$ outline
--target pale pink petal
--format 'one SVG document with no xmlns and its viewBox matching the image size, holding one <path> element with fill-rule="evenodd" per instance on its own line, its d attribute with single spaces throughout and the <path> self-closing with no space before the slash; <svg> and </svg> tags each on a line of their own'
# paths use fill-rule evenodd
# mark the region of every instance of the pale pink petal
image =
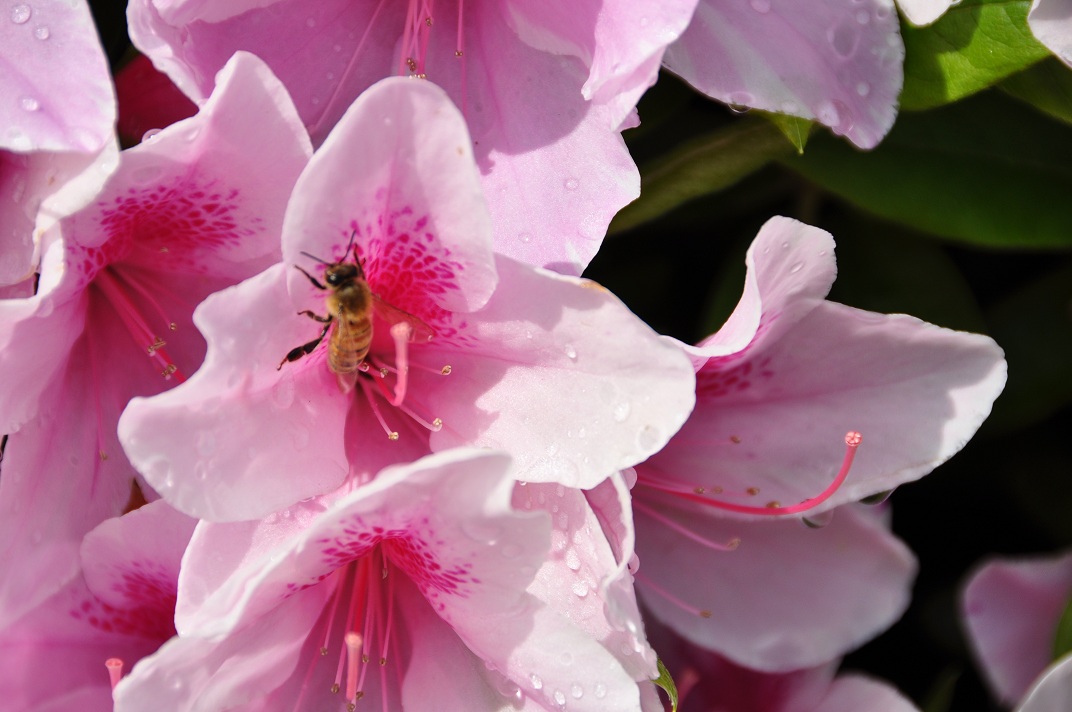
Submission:
<svg viewBox="0 0 1072 712">
<path fill-rule="evenodd" d="M 863 710 L 870 712 L 918 712 L 918 708 L 900 692 L 886 683 L 860 675 L 848 674 L 837 677 L 832 683 L 826 696 L 820 704 L 814 708 L 814 712 L 859 712 Z"/>
<path fill-rule="evenodd" d="M 1072 657 L 1065 656 L 1049 667 L 1037 682 L 1033 686 L 1020 705 L 1015 712 L 1065 712 L 1072 707 Z"/>
<path fill-rule="evenodd" d="M 153 655 L 141 660 L 116 688 L 115 712 L 136 712 L 152 709 L 186 712 L 229 709 L 262 697 L 294 673 L 310 630 L 323 608 L 327 591 L 322 587 L 299 592 L 241 630 L 218 641 L 201 638 L 174 638 Z M 293 697 L 287 705 L 252 707 L 267 710 L 295 710 Z"/>
<path fill-rule="evenodd" d="M 294 309 L 285 288 L 284 265 L 278 265 L 241 284 L 208 298 L 198 309 L 194 319 L 210 345 L 201 369 L 181 386 L 152 399 L 133 398 L 119 422 L 119 432 L 127 454 L 150 483 L 176 508 L 199 517 L 223 521 L 249 519 L 336 487 L 348 472 L 341 434 L 349 402 L 339 390 L 334 376 L 327 368 L 278 369 L 279 361 L 290 349 L 310 338 L 302 332 L 308 319 L 280 319 Z M 174 434 L 179 431 L 189 446 L 174 447 Z M 300 393 L 336 395 L 311 400 Z"/>
<path fill-rule="evenodd" d="M 897 4 L 907 20 L 914 26 L 924 26 L 933 23 L 945 13 L 952 5 L 956 4 L 958 0 L 897 0 Z"/>
<path fill-rule="evenodd" d="M 637 505 L 639 570 L 638 588 L 648 609 L 684 637 L 750 668 L 778 672 L 823 664 L 862 644 L 895 621 L 907 606 L 916 566 L 910 551 L 865 511 L 842 507 L 822 529 L 807 529 L 798 521 L 741 522 L 711 517 L 708 511 L 662 508 L 647 501 Z M 734 551 L 715 551 L 702 540 L 723 544 L 740 538 L 740 546 Z M 673 520 L 675 527 L 665 525 L 667 516 Z"/>
<path fill-rule="evenodd" d="M 763 109 L 818 121 L 862 148 L 873 148 L 892 126 L 903 81 L 902 65 L 904 50 L 893 0 L 827 0 L 806 3 L 795 0 L 754 0 L 730 3 L 723 0 L 700 0 L 689 29 L 665 53 L 666 66 L 702 92 L 731 105 Z"/>
<path fill-rule="evenodd" d="M 371 87 L 358 98 L 329 135 L 296 184 L 284 224 L 284 259 L 288 264 L 309 263 L 302 251 L 330 262 L 343 260 L 353 230 L 359 254 L 370 262 L 369 283 L 378 284 L 374 270 L 414 272 L 433 261 L 439 267 L 409 291 L 421 291 L 441 309 L 472 312 L 485 304 L 496 285 L 490 224 L 464 119 L 442 90 L 429 83 L 391 77 Z M 288 270 L 288 286 L 302 308 L 322 309 L 323 295 L 297 269 Z M 381 295 L 414 314 L 424 313 L 395 290 Z"/>
<path fill-rule="evenodd" d="M 1066 64 L 1072 65 L 1072 0 L 1034 0 L 1028 16 L 1028 24 L 1037 39 Z"/>
<path fill-rule="evenodd" d="M 614 125 L 620 124 L 632 110 L 640 96 L 656 80 L 663 50 L 685 30 L 696 4 L 696 0 L 675 0 L 671 2 L 596 2 L 589 0 L 578 2 L 534 2 L 523 0 L 511 0 L 505 4 L 512 27 L 523 41 L 536 48 L 558 54 L 569 54 L 580 59 L 591 68 L 582 91 L 585 97 L 598 103 L 610 102 L 615 108 Z"/>
<path fill-rule="evenodd" d="M 442 418 L 445 427 L 431 436 L 433 450 L 471 443 L 505 450 L 515 455 L 521 479 L 534 482 L 554 482 L 583 488 L 597 485 L 609 473 L 635 464 L 660 449 L 684 421 L 693 405 L 691 367 L 678 349 L 661 340 L 610 293 L 594 283 L 537 270 L 501 257 L 497 262 L 500 279 L 499 288 L 483 310 L 470 316 L 463 332 L 473 346 L 455 351 L 443 350 L 442 362 L 454 365 L 448 383 L 424 396 L 430 412 Z M 566 414 L 550 405 L 548 394 L 575 395 Z"/>
<path fill-rule="evenodd" d="M 109 69 L 87 3 L 58 0 L 36 0 L 31 3 L 11 3 L 5 7 L 0 30 L 0 93 L 6 99 L 0 106 L 0 149 L 22 152 L 38 150 L 97 153 L 113 140 L 116 107 Z"/>
<path fill-rule="evenodd" d="M 985 677 L 996 697 L 1010 705 L 1022 697 L 1036 679 L 1052 660 L 1054 639 L 1059 621 L 1072 590 L 1072 553 L 1052 558 L 990 561 L 972 575 L 963 593 L 964 622 Z"/>
</svg>

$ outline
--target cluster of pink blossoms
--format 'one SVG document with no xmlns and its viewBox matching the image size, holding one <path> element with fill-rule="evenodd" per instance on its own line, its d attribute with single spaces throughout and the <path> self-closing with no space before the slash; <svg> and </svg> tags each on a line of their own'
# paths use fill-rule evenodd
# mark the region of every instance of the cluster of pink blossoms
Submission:
<svg viewBox="0 0 1072 712">
<path fill-rule="evenodd" d="M 827 302 L 835 271 L 833 239 L 821 229 L 773 217 L 752 243 L 742 299 L 723 328 L 694 347 L 656 334 L 603 287 L 580 277 L 615 213 L 639 193 L 639 176 L 619 133 L 637 122 L 634 105 L 664 64 L 716 99 L 816 119 L 863 148 L 876 145 L 894 121 L 903 50 L 892 0 L 797 3 L 785 12 L 764 0 L 730 6 L 721 0 L 413 1 L 132 0 L 127 14 L 133 43 L 193 101 L 122 152 L 114 135 L 115 91 L 86 5 L 66 0 L 14 4 L 3 19 L 0 127 L 0 546 L 0 697 L 10 710 L 660 710 L 658 659 L 665 661 L 692 710 L 909 711 L 913 705 L 883 682 L 836 673 L 839 658 L 890 625 L 906 607 L 916 561 L 889 531 L 886 509 L 863 503 L 925 474 L 959 450 L 985 419 L 1006 378 L 1002 352 L 990 339 Z"/>
</svg>

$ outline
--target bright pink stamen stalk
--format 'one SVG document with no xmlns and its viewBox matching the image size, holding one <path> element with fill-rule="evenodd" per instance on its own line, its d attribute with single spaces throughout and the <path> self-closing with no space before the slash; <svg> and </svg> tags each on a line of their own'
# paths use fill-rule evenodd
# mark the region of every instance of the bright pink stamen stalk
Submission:
<svg viewBox="0 0 1072 712">
<path fill-rule="evenodd" d="M 717 500 L 703 494 L 703 489 L 687 490 L 671 485 L 667 485 L 651 478 L 646 478 L 637 483 L 652 488 L 667 492 L 689 500 L 734 513 L 767 516 L 799 514 L 811 510 L 831 497 L 844 482 L 848 475 L 858 447 L 862 441 L 862 435 L 854 430 L 845 435 L 846 450 L 840 470 L 829 486 L 817 496 L 804 500 L 798 504 L 785 506 L 775 503 L 764 506 L 752 506 Z"/>
<path fill-rule="evenodd" d="M 127 292 L 110 269 L 106 268 L 99 271 L 93 283 L 103 294 L 114 309 L 136 344 L 145 349 L 148 356 L 161 367 L 161 375 L 166 379 L 174 378 L 180 383 L 186 380 L 163 347 L 167 343 L 148 326 L 139 309 L 130 298 Z"/>
<path fill-rule="evenodd" d="M 124 663 L 122 659 L 116 658 L 110 658 L 105 661 L 105 666 L 108 672 L 111 688 L 113 691 L 121 680 Z"/>
<path fill-rule="evenodd" d="M 408 343 L 414 329 L 406 322 L 400 322 L 393 325 L 390 330 L 395 346 L 397 376 L 394 396 L 390 403 L 396 407 L 401 405 L 407 392 L 408 384 L 409 361 L 408 356 Z"/>
<path fill-rule="evenodd" d="M 356 703 L 358 689 L 358 665 L 360 660 L 362 644 L 362 636 L 352 630 L 345 635 L 345 643 L 347 651 L 347 664 L 345 697 L 351 705 Z"/>
</svg>

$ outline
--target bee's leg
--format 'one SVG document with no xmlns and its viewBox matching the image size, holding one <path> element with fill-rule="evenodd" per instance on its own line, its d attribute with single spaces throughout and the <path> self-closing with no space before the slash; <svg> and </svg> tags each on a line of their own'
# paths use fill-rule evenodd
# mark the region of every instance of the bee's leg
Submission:
<svg viewBox="0 0 1072 712">
<path fill-rule="evenodd" d="M 297 313 L 300 315 L 304 315 L 318 322 L 327 324 L 331 322 L 333 317 L 329 315 L 330 316 L 320 316 L 310 310 L 304 310 Z"/>
<path fill-rule="evenodd" d="M 315 278 L 299 265 L 295 265 L 295 268 L 304 274 L 310 281 L 314 286 L 321 290 L 327 290 L 326 286 L 322 284 Z"/>
<path fill-rule="evenodd" d="M 321 342 L 327 334 L 330 327 L 331 319 L 322 320 L 315 315 L 311 315 L 319 321 L 326 321 L 325 325 L 321 332 L 316 338 L 305 344 L 294 348 L 286 355 L 277 368 L 277 371 L 281 369 L 284 364 L 288 362 L 294 362 L 311 353 Z"/>
</svg>

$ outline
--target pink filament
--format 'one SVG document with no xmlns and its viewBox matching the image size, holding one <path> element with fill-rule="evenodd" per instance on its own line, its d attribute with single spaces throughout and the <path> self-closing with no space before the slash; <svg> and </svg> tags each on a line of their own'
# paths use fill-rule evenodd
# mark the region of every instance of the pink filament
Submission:
<svg viewBox="0 0 1072 712">
<path fill-rule="evenodd" d="M 346 679 L 345 698 L 351 702 L 356 702 L 358 683 L 358 665 L 360 660 L 362 644 L 362 636 L 352 630 L 346 634 L 344 641 L 347 651 L 347 664 Z"/>
<path fill-rule="evenodd" d="M 113 691 L 121 679 L 124 663 L 122 659 L 116 658 L 110 658 L 105 661 L 105 666 L 108 672 L 110 681 L 111 688 Z"/>
<path fill-rule="evenodd" d="M 862 440 L 862 434 L 853 430 L 845 435 L 846 450 L 841 467 L 837 475 L 828 487 L 818 495 L 794 505 L 784 506 L 777 505 L 767 506 L 752 506 L 716 500 L 697 492 L 679 489 L 646 479 L 643 485 L 671 493 L 689 500 L 734 513 L 767 516 L 790 515 L 809 511 L 827 500 L 838 490 L 848 476 L 856 451 Z"/>
</svg>

